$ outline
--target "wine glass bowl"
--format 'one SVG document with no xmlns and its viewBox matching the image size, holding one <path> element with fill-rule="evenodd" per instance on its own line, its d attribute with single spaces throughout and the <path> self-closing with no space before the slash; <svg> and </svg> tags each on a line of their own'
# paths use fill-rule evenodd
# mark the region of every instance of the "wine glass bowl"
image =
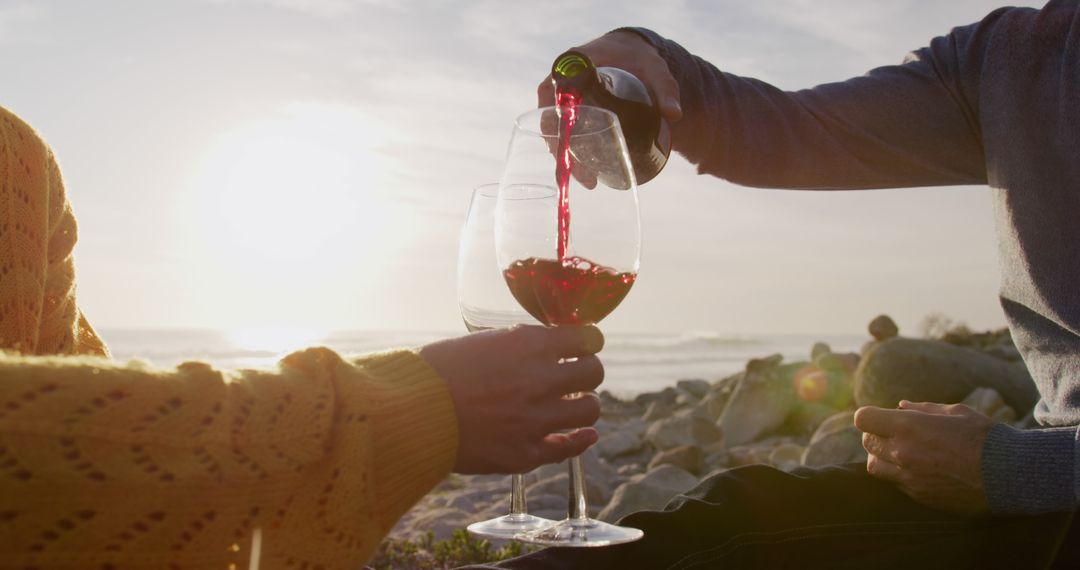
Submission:
<svg viewBox="0 0 1080 570">
<path fill-rule="evenodd" d="M 500 236 L 499 263 L 509 291 L 521 306 L 538 321 L 549 326 L 595 324 L 608 315 L 624 298 L 636 280 L 637 254 L 619 246 L 620 239 L 637 239 L 638 232 L 621 224 L 597 223 L 594 232 L 588 232 L 594 239 L 579 239 L 582 232 L 575 232 L 573 221 L 570 229 L 575 237 L 570 243 L 562 260 L 556 258 L 551 220 L 557 216 L 558 196 L 548 187 L 515 185 L 503 189 L 501 198 L 504 202 L 496 233 Z M 582 216 L 579 212 L 591 213 L 593 204 L 571 198 L 575 219 L 593 219 Z M 586 198 L 596 198 L 604 191 L 597 187 Z M 595 259 L 605 259 L 602 264 Z M 607 263 L 612 258 L 617 263 Z"/>
<path fill-rule="evenodd" d="M 505 328 L 515 325 L 533 322 L 530 316 L 524 312 L 507 291 L 497 264 L 495 245 L 494 218 L 498 192 L 498 183 L 479 185 L 474 189 L 460 234 L 457 265 L 457 292 L 459 309 L 466 328 L 471 332 L 496 328 Z"/>
<path fill-rule="evenodd" d="M 502 179 L 496 217 L 497 248 L 501 265 L 513 295 L 539 321 L 548 325 L 580 325 L 597 323 L 618 305 L 634 283 L 640 260 L 640 222 L 636 186 L 617 119 L 612 113 L 595 107 L 577 106 L 566 157 L 559 156 L 561 119 L 557 107 L 547 107 L 527 113 L 517 118 Z M 563 194 L 555 173 L 560 159 L 570 162 Z M 563 214 L 567 225 L 565 237 L 560 236 L 563 227 L 556 222 Z"/>
</svg>

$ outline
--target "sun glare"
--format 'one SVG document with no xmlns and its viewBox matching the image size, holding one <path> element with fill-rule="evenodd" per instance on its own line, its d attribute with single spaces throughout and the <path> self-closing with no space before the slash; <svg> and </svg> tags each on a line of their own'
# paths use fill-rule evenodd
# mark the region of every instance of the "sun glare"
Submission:
<svg viewBox="0 0 1080 570">
<path fill-rule="evenodd" d="M 265 328 L 244 328 L 227 331 L 227 339 L 235 348 L 250 351 L 263 351 L 277 353 L 299 349 L 317 344 L 326 339 L 328 333 L 313 329 L 289 327 L 269 327 Z"/>
<path fill-rule="evenodd" d="M 279 115 L 221 134 L 209 150 L 196 181 L 196 189 L 201 195 L 202 228 L 214 243 L 219 255 L 230 262 L 272 262 L 295 258 L 318 259 L 322 252 L 333 249 L 335 239 L 353 232 L 376 233 L 387 220 L 378 214 L 359 217 L 364 212 L 378 212 L 379 192 L 371 190 L 382 184 L 383 170 L 376 146 L 382 139 L 373 121 L 353 110 L 320 105 L 296 106 L 285 109 Z"/>
<path fill-rule="evenodd" d="M 326 324 L 316 314 L 331 312 L 329 297 L 341 297 L 345 290 L 356 296 L 364 293 L 366 274 L 377 274 L 394 252 L 395 243 L 385 238 L 399 226 L 403 210 L 387 187 L 387 157 L 382 152 L 386 131 L 377 119 L 353 107 L 322 104 L 294 104 L 267 118 L 223 131 L 210 145 L 192 179 L 190 195 L 183 198 L 184 225 L 191 233 L 189 242 L 200 266 L 209 268 L 200 299 L 218 299 L 220 306 L 206 308 L 222 326 Z"/>
</svg>

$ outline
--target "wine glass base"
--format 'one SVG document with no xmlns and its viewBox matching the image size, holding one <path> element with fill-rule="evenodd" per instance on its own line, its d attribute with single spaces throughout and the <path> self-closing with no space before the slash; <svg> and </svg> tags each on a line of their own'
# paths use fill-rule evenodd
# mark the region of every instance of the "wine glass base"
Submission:
<svg viewBox="0 0 1080 570">
<path fill-rule="evenodd" d="M 578 547 L 598 547 L 631 542 L 641 539 L 645 533 L 638 528 L 618 526 L 589 518 L 583 519 L 566 519 L 544 529 L 515 537 L 519 541 L 527 543 L 549 546 Z"/>
<path fill-rule="evenodd" d="M 557 523 L 555 521 L 527 514 L 510 514 L 500 517 L 470 524 L 467 528 L 468 533 L 472 535 L 487 538 L 504 539 L 508 540 L 516 538 L 521 535 L 538 532 Z"/>
</svg>

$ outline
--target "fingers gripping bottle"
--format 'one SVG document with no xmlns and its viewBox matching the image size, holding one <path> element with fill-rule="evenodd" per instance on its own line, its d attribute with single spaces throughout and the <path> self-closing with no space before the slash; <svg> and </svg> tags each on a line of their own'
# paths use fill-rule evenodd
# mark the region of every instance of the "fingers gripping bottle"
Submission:
<svg viewBox="0 0 1080 570">
<path fill-rule="evenodd" d="M 668 159 L 671 148 L 670 130 L 666 120 L 662 118 L 654 97 L 646 86 L 635 76 L 621 69 L 610 67 L 596 67 L 588 57 L 578 51 L 570 50 L 557 57 L 553 64 L 551 74 L 556 94 L 569 93 L 582 104 L 605 108 L 615 113 L 620 122 L 638 184 L 644 184 L 653 178 L 662 170 Z"/>
</svg>

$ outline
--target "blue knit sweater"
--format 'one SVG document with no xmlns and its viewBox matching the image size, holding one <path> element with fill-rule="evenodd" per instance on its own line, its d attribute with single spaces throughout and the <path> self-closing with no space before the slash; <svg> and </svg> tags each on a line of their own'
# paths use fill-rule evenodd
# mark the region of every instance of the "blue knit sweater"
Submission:
<svg viewBox="0 0 1080 570">
<path fill-rule="evenodd" d="M 988 185 L 993 195 L 1002 272 L 1000 298 L 1010 329 L 1042 396 L 1034 415 L 1043 428 L 1023 431 L 998 424 L 984 443 L 982 472 L 990 507 L 997 513 L 1038 513 L 1076 508 L 1080 491 L 1080 463 L 1076 427 L 1080 422 L 1080 2 L 1053 0 L 1041 10 L 1012 8 L 997 10 L 976 24 L 958 28 L 908 56 L 902 64 L 874 69 L 864 76 L 799 91 L 783 91 L 760 81 L 725 73 L 648 29 L 632 28 L 658 49 L 679 83 L 684 118 L 672 126 L 674 148 L 706 173 L 748 186 L 828 190 L 946 185 Z"/>
</svg>

